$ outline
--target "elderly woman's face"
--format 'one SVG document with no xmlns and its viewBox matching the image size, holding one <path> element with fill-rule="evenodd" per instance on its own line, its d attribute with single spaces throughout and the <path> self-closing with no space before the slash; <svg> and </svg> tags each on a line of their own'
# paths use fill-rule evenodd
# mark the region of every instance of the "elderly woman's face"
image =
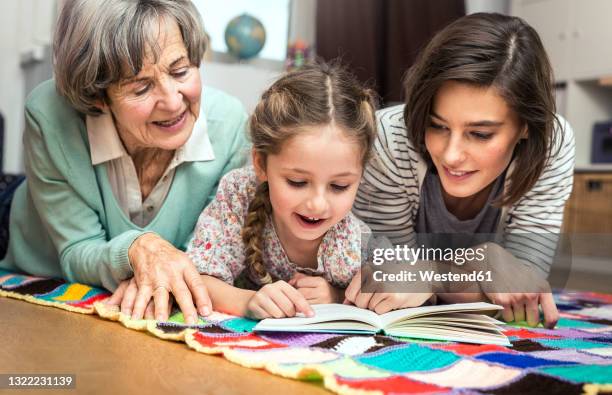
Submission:
<svg viewBox="0 0 612 395">
<path fill-rule="evenodd" d="M 133 78 L 111 85 L 107 91 L 110 101 L 109 108 L 113 115 L 118 131 L 129 153 L 145 148 L 158 148 L 166 150 L 174 150 L 185 144 L 191 134 L 200 109 L 201 83 L 198 68 L 190 64 L 187 52 L 178 26 L 175 21 L 165 20 L 159 24 L 158 44 L 159 48 L 159 56 L 156 63 L 153 63 L 153 56 L 147 55 L 141 71 Z"/>
</svg>

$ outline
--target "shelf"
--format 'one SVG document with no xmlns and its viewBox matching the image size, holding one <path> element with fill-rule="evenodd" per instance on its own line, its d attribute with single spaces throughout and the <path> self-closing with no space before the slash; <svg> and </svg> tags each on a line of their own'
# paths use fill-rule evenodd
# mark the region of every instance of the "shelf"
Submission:
<svg viewBox="0 0 612 395">
<path fill-rule="evenodd" d="M 592 163 L 594 164 L 582 165 L 577 165 L 575 168 L 575 173 L 603 173 L 612 172 L 612 163 Z"/>
</svg>

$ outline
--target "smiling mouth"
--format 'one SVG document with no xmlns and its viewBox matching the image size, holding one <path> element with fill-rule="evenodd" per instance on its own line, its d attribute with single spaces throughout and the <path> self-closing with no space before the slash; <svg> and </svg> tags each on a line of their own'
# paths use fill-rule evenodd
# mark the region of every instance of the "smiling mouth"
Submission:
<svg viewBox="0 0 612 395">
<path fill-rule="evenodd" d="M 166 121 L 153 121 L 152 123 L 159 126 L 164 127 L 171 127 L 177 124 L 183 120 L 187 113 L 187 109 L 176 118 Z"/>
<path fill-rule="evenodd" d="M 320 223 L 324 221 L 324 219 L 312 217 L 305 216 L 298 214 L 296 215 L 304 222 L 308 224 L 315 225 Z"/>
<path fill-rule="evenodd" d="M 444 168 L 448 174 L 454 177 L 461 177 L 475 173 L 477 171 L 466 171 L 452 170 L 446 167 L 444 167 Z"/>
</svg>

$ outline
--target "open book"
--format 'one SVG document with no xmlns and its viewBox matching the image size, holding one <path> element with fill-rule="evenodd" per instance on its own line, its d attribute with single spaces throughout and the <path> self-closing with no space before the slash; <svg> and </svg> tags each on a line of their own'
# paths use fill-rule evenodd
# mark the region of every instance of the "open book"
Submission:
<svg viewBox="0 0 612 395">
<path fill-rule="evenodd" d="M 266 319 L 259 322 L 254 329 L 258 331 L 309 332 L 358 333 L 372 334 L 382 332 L 388 335 L 394 336 L 484 344 L 511 345 L 507 337 L 503 334 L 498 325 L 503 323 L 482 313 L 502 310 L 501 306 L 483 302 L 426 306 L 396 310 L 380 315 L 372 311 L 349 305 L 337 304 L 326 304 L 312 305 L 315 315 L 309 318 L 301 314 L 294 318 Z"/>
</svg>

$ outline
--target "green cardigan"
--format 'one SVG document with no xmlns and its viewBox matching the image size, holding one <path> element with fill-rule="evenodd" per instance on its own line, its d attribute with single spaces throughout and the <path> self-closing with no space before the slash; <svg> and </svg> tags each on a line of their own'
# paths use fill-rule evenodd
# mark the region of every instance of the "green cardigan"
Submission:
<svg viewBox="0 0 612 395">
<path fill-rule="evenodd" d="M 84 117 L 73 109 L 66 100 L 56 92 L 54 81 L 50 79 L 33 90 L 26 102 L 26 125 L 24 137 L 26 180 L 16 191 L 10 212 L 9 245 L 6 257 L 0 263 L 0 268 L 19 271 L 41 276 L 57 277 L 114 290 L 119 281 L 131 277 L 133 273 L 128 259 L 128 249 L 135 239 L 146 232 L 155 232 L 178 248 L 185 249 L 201 211 L 213 198 L 220 178 L 228 171 L 243 164 L 247 147 L 245 128 L 247 116 L 240 102 L 231 96 L 208 87 L 204 88 L 202 100 L 207 121 L 208 132 L 215 156 L 213 161 L 186 162 L 177 167 L 173 182 L 165 200 L 156 217 L 144 228 L 137 227 L 125 216 L 115 199 L 103 164 L 92 166 Z"/>
</svg>

